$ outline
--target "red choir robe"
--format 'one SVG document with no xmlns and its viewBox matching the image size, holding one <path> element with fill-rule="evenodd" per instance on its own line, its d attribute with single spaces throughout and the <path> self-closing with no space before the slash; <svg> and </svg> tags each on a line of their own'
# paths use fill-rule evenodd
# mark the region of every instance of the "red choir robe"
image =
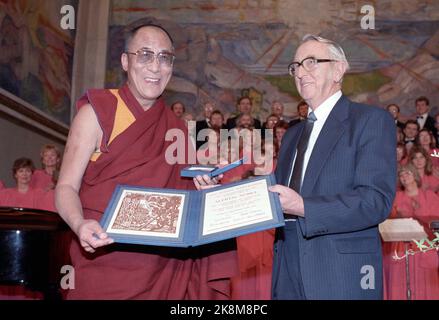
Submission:
<svg viewBox="0 0 439 320">
<path fill-rule="evenodd" d="M 225 241 L 193 248 L 182 248 L 143 246 L 135 246 L 116 244 L 100 248 L 92 255 L 83 250 L 75 237 L 70 250 L 72 262 L 75 268 L 75 289 L 67 292 L 68 299 L 227 299 L 230 295 L 230 278 L 237 273 L 236 245 L 234 241 Z M 80 194 L 85 218 L 99 221 L 117 184 L 162 188 L 194 189 L 193 180 L 180 178 L 180 172 L 187 164 L 168 164 L 165 158 L 165 152 L 172 142 L 164 140 L 166 133 L 171 129 L 179 129 L 187 135 L 187 128 L 182 120 L 177 119 L 161 98 L 145 112 L 130 91 L 127 85 L 118 90 L 90 90 L 78 103 L 79 108 L 86 103 L 91 103 L 103 132 L 103 138 L 99 154 L 93 155 L 84 174 Z"/>
<path fill-rule="evenodd" d="M 270 229 L 238 237 L 237 238 L 237 248 L 239 264 L 239 275 L 232 279 L 232 300 L 271 300 L 272 267 L 273 259 L 273 249 L 275 230 Z M 242 176 L 247 172 L 255 169 L 256 165 L 252 163 L 239 166 L 225 173 L 221 183 L 224 184 L 242 180 Z"/>
<path fill-rule="evenodd" d="M 439 299 L 439 264 L 438 253 L 435 249 L 424 253 L 417 253 L 409 257 L 410 288 L 413 300 Z M 414 197 L 410 197 L 402 191 L 397 192 L 394 203 L 394 209 L 390 218 L 413 218 L 417 219 L 421 222 L 429 235 L 429 240 L 434 238 L 428 228 L 428 223 L 430 220 L 439 219 L 439 196 L 430 190 L 424 191 L 420 189 L 418 195 Z M 403 242 L 385 242 L 383 245 L 383 253 L 384 275 L 385 282 L 384 289 L 384 298 L 390 300 L 402 300 L 407 299 L 406 274 L 406 265 L 405 260 L 397 260 L 393 259 L 395 251 L 400 258 L 405 255 L 405 246 Z M 419 251 L 415 243 L 410 243 L 409 249 Z"/>
<path fill-rule="evenodd" d="M 38 188 L 46 190 L 52 189 L 54 188 L 54 184 L 52 178 L 52 176 L 46 173 L 47 172 L 43 169 L 39 169 L 34 171 L 30 185 L 30 186 L 34 188 Z"/>
<path fill-rule="evenodd" d="M 4 183 L 0 180 L 0 189 L 4 189 L 5 187 Z"/>
<path fill-rule="evenodd" d="M 439 153 L 439 149 L 433 148 L 435 149 L 430 149 L 429 154 L 431 158 L 432 164 L 434 166 L 439 168 L 439 157 L 434 156 L 431 154 L 437 154 Z"/>
<path fill-rule="evenodd" d="M 54 212 L 56 211 L 54 203 L 54 194 L 53 190 L 46 191 L 42 189 L 38 189 L 31 188 L 25 193 L 21 193 L 15 188 L 8 188 L 0 190 L 0 206 L 19 207 L 52 211 Z"/>
<path fill-rule="evenodd" d="M 421 188 L 424 190 L 430 190 L 434 192 L 438 192 L 439 190 L 439 178 L 433 174 L 431 175 L 424 175 L 421 179 Z"/>
</svg>

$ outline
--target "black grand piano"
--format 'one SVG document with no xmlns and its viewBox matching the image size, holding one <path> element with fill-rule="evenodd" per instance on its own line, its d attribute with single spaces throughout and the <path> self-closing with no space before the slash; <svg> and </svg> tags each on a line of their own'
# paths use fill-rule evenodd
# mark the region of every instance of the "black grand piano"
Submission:
<svg viewBox="0 0 439 320">
<path fill-rule="evenodd" d="M 60 280 L 63 275 L 60 271 L 62 266 L 70 264 L 68 250 L 71 234 L 68 227 L 57 213 L 48 211 L 27 208 L 5 207 L 0 207 L 0 285 L 21 285 L 31 290 L 42 292 L 46 300 L 61 299 L 60 288 Z"/>
</svg>

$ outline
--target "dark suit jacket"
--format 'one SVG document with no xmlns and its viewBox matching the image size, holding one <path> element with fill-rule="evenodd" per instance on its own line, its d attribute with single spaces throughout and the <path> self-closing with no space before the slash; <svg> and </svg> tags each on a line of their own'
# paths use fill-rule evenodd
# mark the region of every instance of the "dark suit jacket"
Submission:
<svg viewBox="0 0 439 320">
<path fill-rule="evenodd" d="M 306 299 L 382 299 L 382 257 L 380 237 L 377 226 L 389 216 L 396 190 L 396 130 L 393 119 L 388 112 L 382 109 L 355 103 L 342 96 L 337 103 L 327 119 L 317 140 L 308 163 L 302 186 L 301 194 L 304 201 L 305 217 L 298 219 L 297 236 L 299 240 L 301 273 Z M 297 144 L 305 123 L 305 121 L 288 129 L 283 139 L 275 174 L 279 184 L 288 185 L 288 180 L 291 172 Z M 277 279 L 278 252 L 283 240 L 277 240 L 275 247 L 275 258 L 273 272 L 273 280 Z M 370 270 L 373 268 L 373 289 L 363 289 L 361 285 L 365 275 L 372 276 Z M 278 279 L 278 281 L 289 281 L 289 279 Z M 292 236 L 285 232 L 285 237 Z"/>
<path fill-rule="evenodd" d="M 232 129 L 236 127 L 236 122 L 239 116 L 235 116 L 237 117 L 229 118 L 226 123 L 226 127 L 228 130 Z M 261 129 L 261 123 L 258 119 L 254 118 L 253 117 L 254 123 L 254 128 L 257 129 Z"/>
<path fill-rule="evenodd" d="M 291 127 L 297 124 L 302 122 L 303 120 L 299 118 L 292 120 L 289 122 L 289 127 Z"/>
<path fill-rule="evenodd" d="M 399 121 L 398 119 L 395 124 L 396 124 L 396 126 L 400 128 L 402 131 L 404 129 L 405 125 L 404 123 Z"/>
<path fill-rule="evenodd" d="M 196 137 L 198 137 L 198 133 L 203 129 L 209 128 L 209 126 L 206 120 L 198 120 L 200 121 L 196 121 Z M 198 141 L 198 138 L 196 141 L 196 149 L 198 150 L 202 144 L 203 145 L 207 140 L 206 138 L 204 141 Z"/>
<path fill-rule="evenodd" d="M 437 130 L 435 126 L 435 121 L 433 117 L 429 116 L 428 116 L 424 125 L 424 128 L 432 132 L 434 137 L 437 139 Z M 438 142 L 437 140 L 436 140 L 436 146 Z"/>
</svg>

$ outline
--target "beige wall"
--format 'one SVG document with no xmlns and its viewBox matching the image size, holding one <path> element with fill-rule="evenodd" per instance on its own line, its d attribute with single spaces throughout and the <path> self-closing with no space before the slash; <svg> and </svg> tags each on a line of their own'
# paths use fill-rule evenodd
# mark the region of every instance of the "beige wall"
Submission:
<svg viewBox="0 0 439 320">
<path fill-rule="evenodd" d="M 37 168 L 41 167 L 39 154 L 41 146 L 47 143 L 51 143 L 54 144 L 62 150 L 63 146 L 62 142 L 35 128 L 32 128 L 28 125 L 2 112 L 0 112 L 0 167 L 0 180 L 2 180 L 7 187 L 13 187 L 15 183 L 12 177 L 11 170 L 14 160 L 20 157 L 28 157 L 32 159 Z"/>
</svg>

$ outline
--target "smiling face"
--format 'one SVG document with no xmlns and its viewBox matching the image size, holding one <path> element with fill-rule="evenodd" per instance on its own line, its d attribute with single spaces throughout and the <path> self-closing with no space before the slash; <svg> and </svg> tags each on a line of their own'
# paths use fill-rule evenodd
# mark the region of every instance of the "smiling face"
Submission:
<svg viewBox="0 0 439 320">
<path fill-rule="evenodd" d="M 402 170 L 399 174 L 399 178 L 402 185 L 403 186 L 406 188 L 408 186 L 413 184 L 416 183 L 415 177 L 414 176 L 412 172 L 408 170 Z"/>
<path fill-rule="evenodd" d="M 423 154 L 421 153 L 416 153 L 413 157 L 412 162 L 415 168 L 419 170 L 421 170 L 425 168 L 427 163 L 427 161 Z"/>
<path fill-rule="evenodd" d="M 57 153 L 54 149 L 47 149 L 43 152 L 42 157 L 42 162 L 45 167 L 55 167 L 58 163 L 59 159 Z"/>
<path fill-rule="evenodd" d="M 182 118 L 184 114 L 185 110 L 184 106 L 180 103 L 179 102 L 174 104 L 173 103 L 172 110 L 177 118 Z"/>
<path fill-rule="evenodd" d="M 28 167 L 23 167 L 18 169 L 14 175 L 14 177 L 16 181 L 19 186 L 27 185 L 30 183 L 32 176 L 32 169 Z"/>
<path fill-rule="evenodd" d="M 216 128 L 221 129 L 221 128 L 223 124 L 223 117 L 222 115 L 218 113 L 213 113 L 215 114 L 211 114 L 210 119 L 210 123 L 213 128 Z"/>
<path fill-rule="evenodd" d="M 429 132 L 425 131 L 421 131 L 418 136 L 419 142 L 422 146 L 428 146 L 430 145 L 432 141 Z"/>
<path fill-rule="evenodd" d="M 412 123 L 407 123 L 404 129 L 404 133 L 407 138 L 413 139 L 417 136 L 418 132 L 418 127 L 417 125 Z"/>
<path fill-rule="evenodd" d="M 283 105 L 280 102 L 276 101 L 272 104 L 271 108 L 272 114 L 277 115 L 275 116 L 281 117 L 283 114 L 284 109 Z"/>
<path fill-rule="evenodd" d="M 302 105 L 298 108 L 298 116 L 302 118 L 306 118 L 308 115 L 308 105 L 304 104 Z"/>
<path fill-rule="evenodd" d="M 416 102 L 416 110 L 418 115 L 422 115 L 429 112 L 429 107 L 426 102 L 426 101 L 421 100 Z"/>
<path fill-rule="evenodd" d="M 156 56 L 151 63 L 141 64 L 137 62 L 137 55 L 123 53 L 121 59 L 123 70 L 127 72 L 128 85 L 136 99 L 137 99 L 144 109 L 151 107 L 158 97 L 162 94 L 172 75 L 172 66 L 168 66 L 164 64 L 160 64 Z M 141 49 L 146 49 L 152 51 L 156 54 L 160 52 L 174 52 L 171 41 L 164 31 L 154 27 L 149 26 L 139 29 L 131 41 L 129 45 L 128 51 L 134 53 Z"/>
<path fill-rule="evenodd" d="M 294 76 L 297 90 L 301 96 L 309 105 L 313 110 L 341 88 L 341 81 L 347 66 L 341 62 L 326 62 L 324 63 L 318 63 L 315 69 L 310 71 L 306 71 L 303 66 L 300 66 Z M 312 40 L 300 44 L 293 61 L 302 62 L 305 58 L 312 57 L 319 59 L 331 59 L 327 44 Z"/>
<path fill-rule="evenodd" d="M 247 128 L 247 129 L 252 127 L 252 118 L 251 116 L 247 114 L 243 114 L 239 119 L 238 127 L 241 128 Z"/>
</svg>

